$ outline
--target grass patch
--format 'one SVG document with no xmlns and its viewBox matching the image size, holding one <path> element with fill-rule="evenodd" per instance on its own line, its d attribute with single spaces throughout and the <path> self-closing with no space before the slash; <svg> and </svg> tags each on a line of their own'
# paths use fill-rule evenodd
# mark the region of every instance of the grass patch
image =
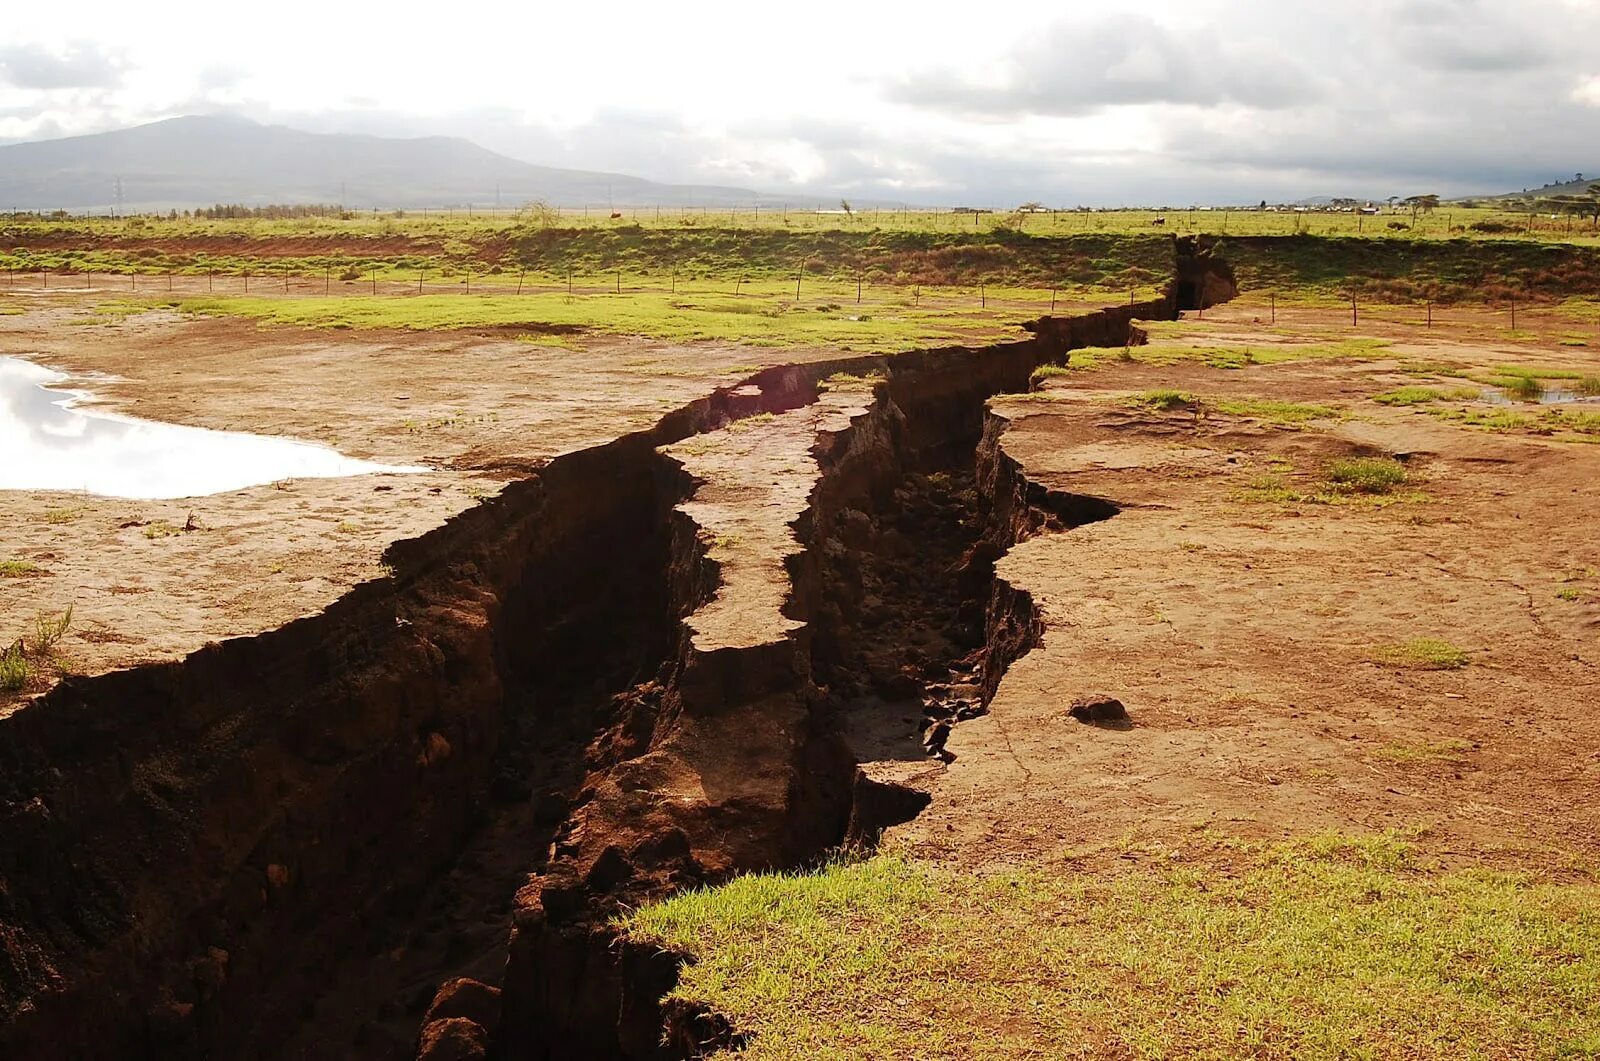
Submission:
<svg viewBox="0 0 1600 1061">
<path fill-rule="evenodd" d="M 1070 376 L 1073 370 L 1064 365 L 1045 364 L 1040 366 L 1034 370 L 1030 377 L 1032 385 L 1036 388 L 1048 379 Z"/>
<path fill-rule="evenodd" d="M 1194 406 L 1197 400 L 1194 395 L 1182 391 L 1166 389 L 1149 391 L 1122 399 L 1123 403 L 1129 407 L 1162 412 L 1166 412 Z"/>
<path fill-rule="evenodd" d="M 1544 383 L 1537 377 L 1521 375 L 1502 377 L 1496 383 L 1508 397 L 1521 401 L 1536 402 L 1543 398 L 1545 391 Z"/>
<path fill-rule="evenodd" d="M 193 315 L 249 317 L 266 324 L 326 328 L 430 330 L 497 328 L 531 331 L 553 328 L 636 335 L 675 341 L 724 341 L 771 347 L 820 346 L 887 352 L 946 342 L 992 341 L 1017 335 L 1017 310 L 1000 305 L 984 310 L 977 305 L 915 306 L 876 304 L 869 313 L 828 312 L 787 300 L 782 285 L 752 283 L 742 288 L 744 293 L 651 291 L 570 295 L 549 291 L 523 294 L 389 296 L 333 298 L 274 298 L 224 297 L 182 300 L 180 309 Z"/>
<path fill-rule="evenodd" d="M 1600 397 L 1600 375 L 1587 375 L 1578 380 L 1575 386 L 1575 392 L 1584 397 Z"/>
<path fill-rule="evenodd" d="M 1162 366 L 1195 361 L 1220 369 L 1239 369 L 1251 365 L 1264 365 L 1319 359 L 1375 360 L 1388 356 L 1389 340 L 1357 338 L 1331 342 L 1300 342 L 1266 343 L 1251 346 L 1219 345 L 1186 342 L 1180 339 L 1157 338 L 1146 345 L 1129 347 L 1090 347 L 1072 351 L 1071 364 L 1078 368 L 1097 368 L 1109 362 L 1126 361 Z M 1153 336 L 1165 334 L 1158 329 Z"/>
<path fill-rule="evenodd" d="M 1415 669 L 1438 670 L 1457 670 L 1469 665 L 1470 659 L 1466 651 L 1445 640 L 1434 638 L 1418 638 L 1401 644 L 1386 646 L 1378 651 L 1377 656 L 1381 662 Z"/>
<path fill-rule="evenodd" d="M 857 375 L 846 373 L 836 373 L 819 382 L 819 391 L 869 391 L 885 381 L 885 375 L 880 372 L 870 372 L 862 375 Z"/>
<path fill-rule="evenodd" d="M 1040 867 L 987 875 L 960 872 L 890 854 L 813 873 L 752 875 L 645 907 L 624 922 L 631 937 L 691 955 L 674 995 L 710 1006 L 754 1037 L 746 1055 L 754 1061 L 836 1058 L 1247 1057 L 1266 1058 L 1488 1058 L 1587 1054 L 1600 1044 L 1600 887 L 1477 870 L 1445 871 L 1426 865 L 1404 837 L 1328 835 L 1270 847 L 1222 846 L 1218 860 L 1135 862 L 1105 874 Z"/>
<path fill-rule="evenodd" d="M 1472 388 L 1457 387 L 1445 389 L 1423 386 L 1404 386 L 1374 396 L 1372 400 L 1382 404 L 1393 406 L 1414 406 L 1443 401 L 1454 401 L 1475 400 L 1481 397 L 1480 391 Z"/>
<path fill-rule="evenodd" d="M 1557 599 L 1567 602 L 1574 602 L 1579 601 L 1582 597 L 1582 591 L 1572 588 L 1566 588 L 1558 591 L 1555 595 Z"/>
<path fill-rule="evenodd" d="M 1332 462 L 1328 468 L 1327 479 L 1334 489 L 1343 492 L 1373 495 L 1388 494 L 1408 481 L 1408 475 L 1404 466 L 1397 461 L 1387 458 L 1351 458 Z"/>
<path fill-rule="evenodd" d="M 1547 436 L 1567 434 L 1580 436 L 1577 441 L 1600 435 L 1600 413 L 1553 408 L 1547 408 L 1538 413 L 1521 412 L 1508 409 L 1459 409 L 1429 408 L 1429 414 L 1460 425 L 1503 433 L 1522 433 Z"/>
<path fill-rule="evenodd" d="M 1463 367 L 1457 364 L 1416 360 L 1403 361 L 1399 366 L 1399 371 L 1407 375 L 1418 377 L 1456 377 L 1465 378 Z"/>
<path fill-rule="evenodd" d="M 1250 397 L 1240 398 L 1216 399 L 1210 403 L 1210 407 L 1223 414 L 1267 421 L 1280 424 L 1297 425 L 1316 420 L 1331 420 L 1344 419 L 1346 414 L 1341 410 L 1331 406 Z"/>
<path fill-rule="evenodd" d="M 44 517 L 46 523 L 52 525 L 61 525 L 73 522 L 80 518 L 83 510 L 76 508 L 60 507 L 56 508 L 45 508 Z"/>
<path fill-rule="evenodd" d="M 12 559 L 0 561 L 0 578 L 10 578 L 27 577 L 39 573 L 42 569 L 36 564 L 29 561 Z"/>
<path fill-rule="evenodd" d="M 1443 763 L 1457 763 L 1463 760 L 1467 752 L 1472 750 L 1473 746 L 1470 742 L 1454 738 L 1437 741 L 1417 741 L 1413 742 L 1393 741 L 1379 746 L 1375 752 L 1379 757 L 1403 764 Z"/>
</svg>

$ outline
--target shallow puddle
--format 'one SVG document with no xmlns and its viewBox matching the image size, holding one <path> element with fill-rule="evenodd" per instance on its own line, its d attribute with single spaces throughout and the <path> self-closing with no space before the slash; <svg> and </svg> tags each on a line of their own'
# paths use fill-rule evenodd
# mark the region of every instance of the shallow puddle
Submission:
<svg viewBox="0 0 1600 1061">
<path fill-rule="evenodd" d="M 1519 405 L 1600 404 L 1600 397 L 1581 394 L 1571 390 L 1547 385 L 1537 397 L 1521 398 L 1511 394 L 1501 388 L 1491 388 L 1484 391 L 1483 398 L 1492 404 L 1512 406 Z"/>
<path fill-rule="evenodd" d="M 412 473 L 426 468 L 391 466 L 348 458 L 326 446 L 287 439 L 159 423 L 77 406 L 87 393 L 62 387 L 68 376 L 18 358 L 0 356 L 0 489 L 65 490 L 128 499 L 167 499 L 215 494 L 288 479 L 344 477 L 377 473 Z"/>
</svg>

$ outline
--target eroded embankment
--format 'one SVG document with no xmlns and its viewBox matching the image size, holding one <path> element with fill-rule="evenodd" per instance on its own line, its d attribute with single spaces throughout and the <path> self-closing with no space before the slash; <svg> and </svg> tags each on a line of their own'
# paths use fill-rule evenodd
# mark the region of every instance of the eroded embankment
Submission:
<svg viewBox="0 0 1600 1061">
<path fill-rule="evenodd" d="M 847 611 L 830 607 L 828 551 L 850 550 L 845 513 L 884 510 L 909 472 L 965 462 L 982 434 L 985 397 L 1026 388 L 1031 370 L 1077 346 L 1125 341 L 1132 318 L 1171 316 L 1170 299 L 1041 323 L 1026 342 L 769 370 L 667 416 L 654 430 L 562 458 L 434 532 L 390 550 L 391 577 L 359 587 L 325 612 L 262 635 L 209 646 L 184 660 L 69 681 L 0 723 L 0 1054 L 11 1057 L 405 1057 L 432 984 L 454 971 L 487 975 L 504 951 L 498 939 L 462 953 L 455 917 L 484 891 L 483 853 L 495 878 L 524 882 L 507 912 L 483 911 L 492 938 L 512 923 L 502 1008 L 490 993 L 445 992 L 429 1026 L 512 1057 L 680 1056 L 709 1033 L 688 1014 L 661 1014 L 659 1000 L 677 974 L 674 958 L 617 946 L 609 920 L 622 905 L 745 870 L 801 863 L 874 823 L 827 691 L 813 677 L 853 635 Z M 796 525 L 788 631 L 758 645 L 697 650 L 683 621 L 713 598 L 719 576 L 699 531 L 678 507 L 694 486 L 656 447 L 755 413 L 793 409 L 816 401 L 818 379 L 842 371 L 885 377 L 847 425 L 818 435 L 815 481 Z"/>
</svg>

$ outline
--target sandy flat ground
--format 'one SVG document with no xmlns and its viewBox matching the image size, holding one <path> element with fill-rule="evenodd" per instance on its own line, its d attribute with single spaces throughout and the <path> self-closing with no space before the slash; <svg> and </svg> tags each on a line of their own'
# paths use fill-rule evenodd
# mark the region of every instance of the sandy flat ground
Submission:
<svg viewBox="0 0 1600 1061">
<path fill-rule="evenodd" d="M 665 413 L 748 375 L 754 366 L 831 356 L 829 351 L 756 349 L 730 344 L 679 346 L 627 337 L 584 337 L 553 346 L 470 332 L 386 332 L 261 328 L 247 320 L 187 319 L 160 311 L 82 325 L 88 296 L 69 293 L 31 300 L 25 313 L 0 316 L 0 355 L 18 356 L 67 373 L 109 409 L 139 417 L 199 427 L 275 435 L 334 446 L 348 456 L 432 469 L 422 474 L 298 480 L 172 502 L 115 500 L 71 492 L 0 491 L 0 560 L 24 560 L 38 571 L 0 581 L 0 641 L 30 636 L 36 615 L 73 607 L 73 627 L 58 649 L 59 664 L 92 674 L 138 661 L 178 657 L 209 641 L 266 630 L 324 608 L 354 584 L 380 574 L 383 551 L 392 541 L 421 534 L 553 457 L 650 427 Z"/>
</svg>

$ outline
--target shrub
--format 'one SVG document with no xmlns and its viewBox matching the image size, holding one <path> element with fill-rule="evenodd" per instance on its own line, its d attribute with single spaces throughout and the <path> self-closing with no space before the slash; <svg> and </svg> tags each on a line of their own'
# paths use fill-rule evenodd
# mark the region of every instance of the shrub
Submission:
<svg viewBox="0 0 1600 1061">
<path fill-rule="evenodd" d="M 1407 470 L 1397 461 L 1387 458 L 1353 458 L 1333 462 L 1328 469 L 1328 481 L 1337 489 L 1345 492 L 1377 495 L 1386 494 L 1407 481 Z"/>
<path fill-rule="evenodd" d="M 0 692 L 16 692 L 21 690 L 27 683 L 31 675 L 31 668 L 23 652 L 20 640 L 0 654 Z"/>
<path fill-rule="evenodd" d="M 1502 390 L 1509 396 L 1518 400 L 1534 402 L 1539 401 L 1545 394 L 1544 384 L 1538 378 L 1531 376 L 1519 375 L 1511 377 L 1502 378 L 1499 383 Z"/>
<path fill-rule="evenodd" d="M 73 615 L 73 608 L 70 604 L 64 611 L 55 614 L 41 613 L 35 618 L 35 650 L 41 653 L 49 652 L 60 640 L 70 628 Z"/>
</svg>

